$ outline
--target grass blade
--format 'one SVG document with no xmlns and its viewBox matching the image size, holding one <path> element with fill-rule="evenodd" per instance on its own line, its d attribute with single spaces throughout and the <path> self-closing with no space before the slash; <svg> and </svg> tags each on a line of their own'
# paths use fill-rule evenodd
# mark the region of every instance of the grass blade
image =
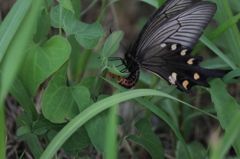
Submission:
<svg viewBox="0 0 240 159">
<path fill-rule="evenodd" d="M 233 25 L 232 27 L 225 31 L 224 36 L 225 34 L 225 42 L 230 46 L 229 49 L 232 54 L 234 57 L 234 62 L 239 66 L 240 66 L 240 62 L 239 64 L 240 58 L 240 53 L 239 55 L 240 49 L 240 34 L 237 25 Z M 224 23 L 233 17 L 233 14 L 230 7 L 229 2 L 230 1 L 222 0 L 211 0 L 216 3 L 218 7 L 218 11 L 216 14 L 216 19 L 219 24 L 223 24 Z"/>
<path fill-rule="evenodd" d="M 11 9 L 7 16 L 5 18 L 1 25 L 0 30 L 0 52 L 0 63 L 10 43 L 18 29 L 24 18 L 32 2 L 32 0 L 18 0 Z"/>
<path fill-rule="evenodd" d="M 210 158 L 211 159 L 224 159 L 225 157 L 225 156 L 233 143 L 234 143 L 235 139 L 239 136 L 240 130 L 239 124 L 240 118 L 240 113 L 238 112 L 231 122 L 226 130 L 226 132 L 217 145 L 212 145 L 214 146 L 211 153 Z"/>
<path fill-rule="evenodd" d="M 240 17 L 240 13 L 231 18 L 229 20 L 224 23 L 219 27 L 215 30 L 208 36 L 206 37 L 210 40 L 212 40 L 219 36 L 219 35 L 223 33 L 228 29 L 234 25 L 239 21 Z M 192 53 L 194 56 L 204 45 L 203 43 L 199 43 L 194 49 Z"/>
<path fill-rule="evenodd" d="M 233 69 L 237 69 L 236 65 L 225 55 L 210 41 L 204 36 L 203 36 L 199 39 L 207 46 L 215 53 L 223 60 Z"/>
<path fill-rule="evenodd" d="M 43 3 L 43 1 L 41 0 L 36 0 L 38 1 L 34 1 L 31 12 L 28 14 L 22 23 L 21 27 L 20 27 L 15 35 L 13 41 L 12 39 L 11 44 L 8 48 L 7 53 L 5 57 L 4 62 L 1 69 L 3 74 L 1 81 L 0 100 L 1 101 L 3 100 L 10 87 L 12 82 L 13 82 L 19 68 L 26 52 L 26 48 L 28 43 L 31 36 L 33 36 L 35 27 L 35 22 L 39 15 L 41 10 L 40 10 Z"/>
</svg>

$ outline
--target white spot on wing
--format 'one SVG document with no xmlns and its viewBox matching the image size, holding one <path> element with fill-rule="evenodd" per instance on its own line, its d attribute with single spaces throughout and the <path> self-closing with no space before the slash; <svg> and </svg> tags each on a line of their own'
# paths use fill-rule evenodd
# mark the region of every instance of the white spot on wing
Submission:
<svg viewBox="0 0 240 159">
<path fill-rule="evenodd" d="M 176 50 L 177 48 L 177 44 L 173 44 L 171 47 L 172 50 Z"/>
<path fill-rule="evenodd" d="M 188 84 L 189 86 L 189 81 L 188 80 L 184 80 L 182 84 L 185 89 L 187 89 Z"/>
<path fill-rule="evenodd" d="M 183 56 L 185 56 L 187 52 L 187 49 L 183 49 L 185 50 L 182 50 L 180 54 Z"/>
<path fill-rule="evenodd" d="M 189 65 L 192 65 L 194 60 L 194 58 L 189 59 L 187 62 Z"/>
<path fill-rule="evenodd" d="M 165 43 L 162 43 L 160 46 L 163 48 L 167 46 Z"/>
<path fill-rule="evenodd" d="M 169 82 L 173 84 L 176 84 L 177 78 L 177 73 L 173 72 L 172 75 L 169 76 Z"/>
<path fill-rule="evenodd" d="M 195 80 L 197 80 L 201 77 L 200 76 L 198 73 L 194 73 L 194 76 L 193 76 Z"/>
</svg>

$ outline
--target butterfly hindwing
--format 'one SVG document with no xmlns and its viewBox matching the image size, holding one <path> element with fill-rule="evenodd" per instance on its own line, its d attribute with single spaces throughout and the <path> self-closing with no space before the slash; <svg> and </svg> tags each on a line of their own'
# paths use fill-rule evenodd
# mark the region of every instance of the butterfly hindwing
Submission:
<svg viewBox="0 0 240 159">
<path fill-rule="evenodd" d="M 227 71 L 217 70 L 213 70 L 205 69 L 199 66 L 199 64 L 202 60 L 202 56 L 191 56 L 191 48 L 186 48 L 179 44 L 167 43 L 163 43 L 163 44 L 156 46 L 149 50 L 149 53 L 141 59 L 141 67 L 153 73 L 159 77 L 163 79 L 170 84 L 176 85 L 182 91 L 186 92 L 190 92 L 191 87 L 198 85 L 209 87 L 207 79 L 211 77 L 220 77 L 224 75 Z"/>
</svg>

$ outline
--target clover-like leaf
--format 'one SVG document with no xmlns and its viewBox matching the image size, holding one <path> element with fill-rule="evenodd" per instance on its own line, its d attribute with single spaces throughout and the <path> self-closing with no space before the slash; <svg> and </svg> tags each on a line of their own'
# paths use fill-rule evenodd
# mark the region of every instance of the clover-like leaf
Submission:
<svg viewBox="0 0 240 159">
<path fill-rule="evenodd" d="M 74 13 L 73 7 L 70 0 L 57 0 L 65 9 L 69 10 Z"/>
<path fill-rule="evenodd" d="M 105 35 L 105 33 L 102 28 L 100 24 L 97 22 L 94 23 L 89 25 L 84 29 L 78 32 L 77 32 L 75 36 L 77 41 L 85 48 L 90 49 L 94 47 L 98 44 L 100 37 Z"/>
<path fill-rule="evenodd" d="M 54 36 L 46 42 L 46 44 L 42 47 L 34 43 L 31 43 L 27 52 L 26 58 L 24 63 L 18 74 L 23 83 L 27 89 L 29 94 L 33 96 L 35 92 L 41 83 L 63 65 L 67 60 L 71 51 L 71 47 L 68 41 L 64 38 L 60 36 Z"/>
<path fill-rule="evenodd" d="M 91 142 L 86 131 L 84 127 L 80 127 L 77 131 L 74 132 L 62 146 L 63 149 L 66 150 L 78 150 L 87 146 Z M 61 129 L 62 128 L 52 128 L 47 134 L 47 136 L 51 139 L 53 139 L 56 135 Z"/>
<path fill-rule="evenodd" d="M 74 87 L 67 87 L 66 84 L 66 80 L 67 65 L 64 65 L 53 77 L 43 95 L 42 104 L 42 109 L 44 117 L 54 123 L 63 123 L 74 118 L 78 113 L 79 115 L 79 110 L 76 102 L 72 95 L 72 91 L 76 88 Z"/>
<path fill-rule="evenodd" d="M 59 5 L 52 8 L 50 13 L 51 17 L 51 25 L 56 28 L 63 28 L 67 36 L 74 34 L 76 39 L 79 43 L 81 45 L 85 48 L 90 49 L 95 47 L 98 43 L 101 36 L 105 36 L 105 33 L 101 26 L 98 22 L 96 22 L 92 24 L 87 24 L 82 22 L 77 19 L 76 18 L 73 12 L 64 8 L 61 9 L 61 15 L 60 12 L 60 5 Z"/>
<path fill-rule="evenodd" d="M 119 47 L 120 43 L 121 39 L 122 41 L 123 35 L 124 35 L 122 31 L 118 30 L 120 31 L 114 31 L 106 40 L 102 46 L 100 50 L 100 54 L 101 54 L 103 60 L 105 60 L 113 54 L 114 54 Z"/>
<path fill-rule="evenodd" d="M 107 68 L 109 71 L 110 72 L 114 74 L 122 77 L 122 76 L 126 76 L 130 74 L 128 73 L 124 73 L 120 72 L 114 65 L 110 67 L 107 67 Z"/>
<path fill-rule="evenodd" d="M 187 147 L 190 153 L 192 159 L 200 159 L 207 158 L 207 151 L 201 143 L 195 141 L 187 145 Z M 188 158 L 188 157 L 185 150 L 183 145 L 179 142 L 177 143 L 176 158 L 177 159 L 179 159 Z"/>
<path fill-rule="evenodd" d="M 144 147 L 149 152 L 152 157 L 152 159 L 160 159 L 164 158 L 164 154 L 163 149 L 161 142 L 157 136 L 155 135 L 150 126 L 150 124 L 146 119 L 142 119 L 138 121 L 135 126 L 139 130 L 140 134 L 140 136 L 130 135 L 125 139 L 127 139 L 131 140 Z"/>
<path fill-rule="evenodd" d="M 60 5 L 56 5 L 58 6 L 53 7 L 50 12 L 51 23 L 51 27 L 52 26 L 56 28 L 63 28 L 67 35 L 68 36 L 76 33 L 83 30 L 87 27 L 88 27 L 88 24 L 82 22 L 77 19 L 76 18 L 73 12 L 64 8 L 62 8 L 61 13 L 60 15 Z M 60 17 L 61 15 L 61 19 Z"/>
</svg>

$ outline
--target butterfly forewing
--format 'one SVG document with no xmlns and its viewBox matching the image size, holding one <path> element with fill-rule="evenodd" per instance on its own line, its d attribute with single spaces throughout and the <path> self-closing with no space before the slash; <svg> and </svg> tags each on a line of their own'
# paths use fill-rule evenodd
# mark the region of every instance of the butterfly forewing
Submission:
<svg viewBox="0 0 240 159">
<path fill-rule="evenodd" d="M 139 43 L 142 43 L 143 39 L 145 39 L 145 37 L 152 33 L 152 31 L 156 29 L 157 26 L 158 28 L 160 23 L 161 24 L 165 22 L 168 18 L 176 14 L 180 11 L 182 10 L 193 3 L 192 0 L 169 0 L 161 6 L 148 21 L 144 26 L 139 35 L 138 38 L 134 44 L 131 54 L 136 54 L 136 50 L 138 46 Z"/>
<path fill-rule="evenodd" d="M 214 3 L 208 2 L 200 2 L 189 6 L 179 13 L 170 18 L 166 21 L 165 20 L 164 24 L 160 23 L 159 22 L 158 27 L 156 27 L 143 38 L 141 38 L 141 43 L 139 43 L 137 51 L 137 56 L 141 56 L 146 53 L 145 49 L 149 47 L 155 46 L 157 44 L 161 44 L 165 42 L 174 43 L 178 43 L 185 47 L 192 48 L 196 43 L 201 35 L 203 30 L 204 30 L 216 11 L 216 6 Z"/>
</svg>

